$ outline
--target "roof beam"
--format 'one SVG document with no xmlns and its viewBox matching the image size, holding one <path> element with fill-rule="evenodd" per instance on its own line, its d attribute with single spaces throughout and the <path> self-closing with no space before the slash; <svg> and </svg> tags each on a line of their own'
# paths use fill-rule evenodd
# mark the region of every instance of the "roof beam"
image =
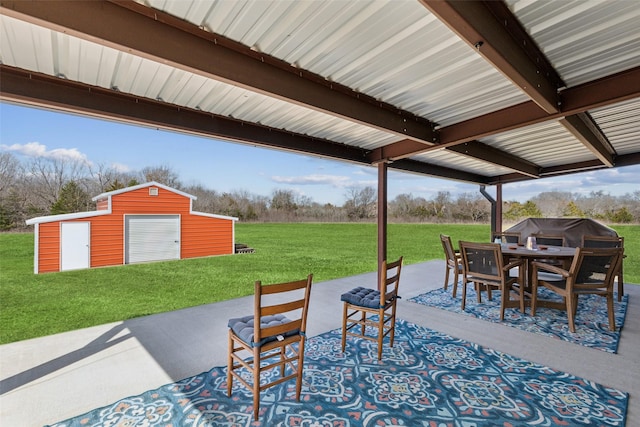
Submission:
<svg viewBox="0 0 640 427">
<path fill-rule="evenodd" d="M 426 175 L 435 177 L 451 179 L 470 183 L 483 184 L 488 184 L 488 177 L 460 170 L 455 170 L 440 166 L 416 161 L 409 159 L 403 159 L 389 163 L 388 167 L 391 168 L 408 172 L 416 173 L 420 175 Z"/>
<path fill-rule="evenodd" d="M 429 145 L 437 141 L 437 134 L 429 121 L 381 102 L 315 75 L 216 34 L 205 31 L 192 24 L 162 12 L 132 1 L 39 1 L 33 2 L 0 0 L 2 13 L 23 20 L 158 62 L 166 63 L 181 69 L 271 96 L 328 114 L 395 134 Z"/>
<path fill-rule="evenodd" d="M 609 167 L 614 167 L 613 150 L 610 143 L 606 137 L 598 127 L 591 117 L 586 113 L 582 113 L 570 116 L 558 121 L 577 138 L 581 142 L 594 153 L 595 156 L 605 165 Z"/>
<path fill-rule="evenodd" d="M 520 104 L 445 127 L 440 129 L 440 143 L 426 150 L 435 149 L 454 145 L 526 126 L 585 112 L 591 109 L 597 108 L 640 97 L 640 66 L 625 71 L 563 90 L 560 94 L 562 99 L 562 111 L 552 114 L 548 114 L 542 110 L 532 101 Z"/>
<path fill-rule="evenodd" d="M 396 158 L 408 157 L 412 155 L 445 148 L 472 141 L 485 137 L 515 129 L 552 120 L 556 120 L 585 112 L 592 109 L 609 105 L 640 97 L 640 66 L 625 71 L 561 91 L 563 110 L 553 114 L 548 114 L 542 110 L 532 101 L 523 103 L 438 129 L 441 141 L 429 147 L 421 147 L 405 140 L 386 146 L 385 150 Z"/>
<path fill-rule="evenodd" d="M 511 169 L 521 174 L 535 178 L 539 177 L 541 169 L 538 165 L 524 160 L 518 157 L 477 141 L 473 141 L 448 148 L 447 149 L 458 153 L 467 156 Z"/>
<path fill-rule="evenodd" d="M 462 39 L 472 47 L 533 100 L 539 107 L 549 114 L 559 111 L 560 99 L 558 95 L 558 89 L 562 84 L 561 80 L 542 52 L 537 47 L 535 42 L 522 27 L 519 22 L 502 2 L 421 0 L 422 4 Z"/>
<path fill-rule="evenodd" d="M 0 88 L 0 100 L 72 113 L 79 113 L 93 117 L 118 121 L 207 137 L 214 137 L 230 141 L 248 143 L 273 148 L 364 164 L 369 164 L 366 159 L 367 151 L 356 147 L 293 133 L 214 115 L 157 101 L 40 74 L 33 73 L 0 64 L 1 83 Z"/>
<path fill-rule="evenodd" d="M 214 115 L 210 113 L 184 108 L 158 101 L 141 98 L 119 92 L 31 72 L 0 64 L 1 83 L 0 88 L 0 100 L 25 105 L 84 115 L 191 134 L 206 137 L 267 147 L 366 165 L 370 164 L 367 150 L 332 141 L 315 138 Z M 474 183 L 486 183 L 486 177 L 445 167 L 407 160 L 389 164 L 390 168 L 447 179 L 451 179 Z"/>
</svg>

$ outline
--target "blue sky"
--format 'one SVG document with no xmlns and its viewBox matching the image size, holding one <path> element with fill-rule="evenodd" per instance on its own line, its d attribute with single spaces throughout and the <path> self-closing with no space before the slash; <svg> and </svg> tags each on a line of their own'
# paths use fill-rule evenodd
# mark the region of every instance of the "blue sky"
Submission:
<svg viewBox="0 0 640 427">
<path fill-rule="evenodd" d="M 138 171 L 147 166 L 167 166 L 177 173 L 183 184 L 199 184 L 219 192 L 246 191 L 257 195 L 270 196 L 275 189 L 291 190 L 316 202 L 343 205 L 350 187 L 377 186 L 377 168 L 234 143 L 39 109 L 0 103 L 0 150 L 11 152 L 22 160 L 39 156 L 76 158 L 95 165 L 100 164 L 116 167 L 124 171 Z M 569 191 L 586 195 L 595 190 L 617 196 L 635 191 L 639 188 L 640 165 L 598 171 L 503 185 L 503 200 L 517 200 L 523 202 L 544 191 Z M 388 196 L 390 201 L 399 194 L 411 193 L 414 197 L 432 198 L 440 191 L 449 191 L 454 197 L 462 193 L 478 193 L 479 185 L 425 177 L 390 170 Z M 488 192 L 495 195 L 493 188 L 487 187 Z"/>
</svg>

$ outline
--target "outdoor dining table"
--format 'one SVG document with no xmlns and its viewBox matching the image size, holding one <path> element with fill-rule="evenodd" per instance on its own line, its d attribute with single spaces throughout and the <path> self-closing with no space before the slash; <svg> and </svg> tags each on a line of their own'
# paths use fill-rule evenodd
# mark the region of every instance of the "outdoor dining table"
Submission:
<svg viewBox="0 0 640 427">
<path fill-rule="evenodd" d="M 524 266 L 525 270 L 525 283 L 521 285 L 525 286 L 525 294 L 531 295 L 533 269 L 531 265 L 532 261 L 557 260 L 562 260 L 566 262 L 567 268 L 575 255 L 576 251 L 575 247 L 553 246 L 545 246 L 541 245 L 534 249 L 528 249 L 524 246 L 512 244 L 502 244 L 501 249 L 504 259 L 513 258 L 520 258 L 525 260 Z M 565 309 L 565 305 L 560 302 L 537 299 L 537 305 L 543 307 L 561 309 Z M 530 300 L 525 302 L 525 305 L 530 305 Z"/>
</svg>

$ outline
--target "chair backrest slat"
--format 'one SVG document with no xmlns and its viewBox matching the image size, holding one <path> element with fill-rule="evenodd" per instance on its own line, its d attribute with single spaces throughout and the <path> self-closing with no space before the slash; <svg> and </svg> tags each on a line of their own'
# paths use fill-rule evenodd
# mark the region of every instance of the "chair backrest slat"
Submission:
<svg viewBox="0 0 640 427">
<path fill-rule="evenodd" d="M 381 268 L 383 273 L 381 278 L 380 297 L 380 305 L 383 306 L 391 299 L 397 297 L 403 258 L 402 256 L 398 260 L 391 262 L 383 261 Z"/>
<path fill-rule="evenodd" d="M 303 332 L 306 330 L 307 313 L 309 304 L 312 276 L 310 273 L 306 279 L 283 283 L 264 285 L 259 281 L 255 281 L 254 292 L 254 341 L 259 343 L 262 338 L 284 333 L 298 329 Z M 264 316 L 271 316 L 280 314 L 286 316 L 291 322 L 276 326 L 263 326 L 261 321 Z"/>
</svg>

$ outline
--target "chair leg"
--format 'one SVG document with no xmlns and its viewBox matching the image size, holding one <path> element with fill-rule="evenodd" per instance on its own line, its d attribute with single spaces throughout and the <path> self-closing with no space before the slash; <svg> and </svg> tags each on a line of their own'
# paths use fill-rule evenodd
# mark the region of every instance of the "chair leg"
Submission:
<svg viewBox="0 0 640 427">
<path fill-rule="evenodd" d="M 609 325 L 609 330 L 611 331 L 615 331 L 616 329 L 615 321 L 614 306 L 613 297 L 612 293 L 608 293 L 606 296 L 607 302 L 608 317 Z"/>
<path fill-rule="evenodd" d="M 345 350 L 346 340 L 347 316 L 348 312 L 347 308 L 347 304 L 346 301 L 343 305 L 343 315 L 342 330 L 341 351 L 343 354 Z"/>
<path fill-rule="evenodd" d="M 519 296 L 520 306 L 521 313 L 526 314 L 525 301 L 524 287 L 523 285 L 519 285 L 518 288 L 519 292 Z"/>
<path fill-rule="evenodd" d="M 379 318 L 378 323 L 378 335 L 377 342 L 378 346 L 377 351 L 378 360 L 381 360 L 382 356 L 382 350 L 384 331 L 384 311 L 380 310 Z"/>
<path fill-rule="evenodd" d="M 227 385 L 227 394 L 230 398 L 233 384 L 233 377 L 232 373 L 233 367 L 233 360 L 232 356 L 233 352 L 233 340 L 231 335 L 231 331 L 229 331 L 228 338 L 228 354 Z"/>
<path fill-rule="evenodd" d="M 297 375 L 296 382 L 296 401 L 300 401 L 300 397 L 303 379 L 304 352 L 305 346 L 305 340 L 303 336 L 299 343 L 298 352 L 299 350 L 298 357 Z"/>
<path fill-rule="evenodd" d="M 466 300 L 466 293 L 467 283 L 466 279 L 463 279 L 462 288 L 462 293 L 461 310 L 463 311 L 465 310 Z"/>
<path fill-rule="evenodd" d="M 617 291 L 618 296 L 617 297 L 619 302 L 623 300 L 622 299 L 624 294 L 624 289 L 623 270 L 622 265 L 621 265 L 618 272 L 617 276 L 618 282 L 618 293 Z"/>
<path fill-rule="evenodd" d="M 254 420 L 257 421 L 259 417 L 260 393 L 260 350 L 257 346 L 254 349 L 252 369 L 253 371 L 253 394 L 254 416 Z"/>
<path fill-rule="evenodd" d="M 507 302 L 510 298 L 509 291 L 509 289 L 503 288 L 501 293 L 500 314 L 500 321 L 504 321 L 504 313 Z"/>
<path fill-rule="evenodd" d="M 395 333 L 395 325 L 396 313 L 396 309 L 395 304 L 392 308 L 392 312 L 390 322 L 390 326 L 391 328 L 389 336 L 390 336 L 390 347 L 393 347 L 394 343 Z"/>
<path fill-rule="evenodd" d="M 531 290 L 531 316 L 535 316 L 536 315 L 537 295 L 537 284 L 535 281 L 532 285 Z"/>
<path fill-rule="evenodd" d="M 444 290 L 447 290 L 448 286 L 450 270 L 450 268 L 447 264 L 445 272 L 445 276 L 444 287 L 443 285 Z"/>
<path fill-rule="evenodd" d="M 454 274 L 453 290 L 452 294 L 453 298 L 456 298 L 459 276 L 458 268 L 456 267 Z"/>
<path fill-rule="evenodd" d="M 569 328 L 572 333 L 575 333 L 575 314 L 576 312 L 575 307 L 577 307 L 577 296 L 571 296 L 571 295 L 565 298 L 566 302 L 567 316 L 568 318 Z"/>
<path fill-rule="evenodd" d="M 481 303 L 482 297 L 481 298 L 482 287 L 483 285 L 477 282 L 474 282 L 477 298 L 477 303 Z"/>
</svg>

